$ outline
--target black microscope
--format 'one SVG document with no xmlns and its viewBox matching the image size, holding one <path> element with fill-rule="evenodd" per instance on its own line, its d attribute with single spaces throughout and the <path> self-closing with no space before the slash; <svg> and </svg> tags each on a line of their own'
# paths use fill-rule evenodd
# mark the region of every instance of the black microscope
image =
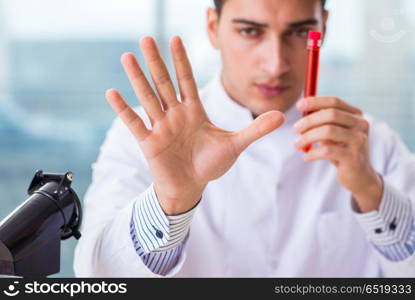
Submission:
<svg viewBox="0 0 415 300">
<path fill-rule="evenodd" d="M 65 174 L 47 174 L 42 171 L 37 171 L 28 189 L 29 198 L 20 205 L 0 222 L 0 274 L 14 276 L 31 278 L 36 277 L 44 277 L 60 272 L 60 260 L 61 240 L 66 240 L 73 236 L 78 239 L 82 236 L 79 231 L 82 217 L 81 204 L 77 195 L 71 187 L 73 175 L 70 171 Z"/>
</svg>

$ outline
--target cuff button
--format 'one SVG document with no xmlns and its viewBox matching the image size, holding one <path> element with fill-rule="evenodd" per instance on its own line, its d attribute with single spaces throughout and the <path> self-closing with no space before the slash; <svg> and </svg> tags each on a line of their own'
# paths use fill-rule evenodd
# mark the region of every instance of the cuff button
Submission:
<svg viewBox="0 0 415 300">
<path fill-rule="evenodd" d="M 163 232 L 158 229 L 153 225 L 151 225 L 156 232 L 156 237 L 160 239 L 164 238 L 163 237 Z"/>
<path fill-rule="evenodd" d="M 382 229 L 380 228 L 376 228 L 375 231 L 376 234 L 378 234 L 382 233 Z"/>
<path fill-rule="evenodd" d="M 156 236 L 160 239 L 164 238 L 163 237 L 163 233 L 159 230 L 156 231 Z"/>
<path fill-rule="evenodd" d="M 395 230 L 397 226 L 396 222 L 396 218 L 390 223 L 389 228 L 390 230 L 394 231 Z"/>
</svg>

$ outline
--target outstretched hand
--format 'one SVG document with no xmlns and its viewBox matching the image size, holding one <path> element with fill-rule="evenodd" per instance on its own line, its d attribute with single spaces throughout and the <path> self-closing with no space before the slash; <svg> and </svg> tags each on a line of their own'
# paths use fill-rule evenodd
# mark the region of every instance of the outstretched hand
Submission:
<svg viewBox="0 0 415 300">
<path fill-rule="evenodd" d="M 258 117 L 245 129 L 235 132 L 227 131 L 217 127 L 211 123 L 201 103 L 190 63 L 180 37 L 174 37 L 171 42 L 171 48 L 177 80 L 180 92 L 180 99 L 178 99 L 170 76 L 154 40 L 149 37 L 141 39 L 140 45 L 149 69 L 156 91 L 153 90 L 133 54 L 129 53 L 122 55 L 121 62 L 138 99 L 141 103 L 151 122 L 151 128 L 147 128 L 142 120 L 125 101 L 118 91 L 111 89 L 107 91 L 106 96 L 109 103 L 137 140 L 142 151 L 148 163 L 154 179 L 154 188 L 161 206 L 167 215 L 175 215 L 183 213 L 195 206 L 208 182 L 218 178 L 228 171 L 238 157 L 250 144 L 278 128 L 284 121 L 283 113 L 276 111 L 270 111 Z"/>
</svg>

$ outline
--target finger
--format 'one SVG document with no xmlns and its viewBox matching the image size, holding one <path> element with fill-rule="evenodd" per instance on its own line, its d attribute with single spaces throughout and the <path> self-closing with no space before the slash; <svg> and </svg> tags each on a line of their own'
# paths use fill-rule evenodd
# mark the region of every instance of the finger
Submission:
<svg viewBox="0 0 415 300">
<path fill-rule="evenodd" d="M 111 89 L 106 92 L 106 96 L 107 100 L 117 114 L 129 129 L 132 134 L 136 137 L 138 141 L 144 140 L 150 132 L 146 127 L 143 121 L 125 101 L 121 95 L 114 89 Z"/>
<path fill-rule="evenodd" d="M 333 125 L 325 125 L 320 127 L 313 129 L 300 136 L 298 140 L 294 143 L 296 148 L 301 149 L 307 146 L 320 142 L 324 142 L 328 141 L 337 143 L 350 144 L 353 139 L 354 133 L 352 130 Z"/>
<path fill-rule="evenodd" d="M 176 76 L 178 83 L 180 91 L 182 102 L 189 101 L 199 101 L 198 91 L 195 79 L 194 78 L 191 65 L 189 60 L 184 46 L 179 36 L 174 36 L 171 41 L 171 50 L 173 58 L 175 68 L 176 72 Z"/>
<path fill-rule="evenodd" d="M 166 110 L 178 104 L 176 93 L 168 71 L 166 66 L 162 58 L 155 42 L 151 37 L 145 37 L 140 41 L 140 45 L 149 69 L 151 76 L 164 109 Z"/>
<path fill-rule="evenodd" d="M 271 111 L 257 117 L 248 127 L 240 131 L 235 133 L 233 143 L 234 141 L 235 149 L 240 153 L 245 149 L 252 143 L 262 137 L 270 133 L 281 126 L 284 123 L 285 119 L 284 115 L 278 111 Z"/>
<path fill-rule="evenodd" d="M 318 110 L 331 108 L 335 108 L 346 111 L 350 113 L 355 114 L 361 115 L 364 113 L 360 109 L 338 98 L 334 97 L 311 97 L 305 98 L 300 100 L 297 104 L 297 108 L 304 112 L 308 112 Z"/>
<path fill-rule="evenodd" d="M 335 108 L 330 108 L 317 111 L 299 120 L 294 126 L 295 131 L 302 134 L 310 130 L 320 126 L 327 125 L 335 125 L 340 126 L 346 128 L 352 128 L 357 126 L 359 120 L 357 116 L 346 111 Z"/>
<path fill-rule="evenodd" d="M 121 62 L 132 86 L 136 95 L 146 112 L 149 117 L 152 125 L 156 121 L 160 119 L 164 116 L 161 105 L 158 99 L 146 78 L 137 61 L 134 55 L 130 53 L 127 53 L 121 56 Z"/>
<path fill-rule="evenodd" d="M 315 147 L 313 147 L 310 151 L 305 154 L 304 155 L 304 161 L 306 162 L 310 162 L 320 160 L 329 160 L 335 164 L 336 164 L 343 159 L 348 157 L 347 148 L 344 147 L 338 144 L 330 143 L 323 143 L 322 145 Z"/>
</svg>

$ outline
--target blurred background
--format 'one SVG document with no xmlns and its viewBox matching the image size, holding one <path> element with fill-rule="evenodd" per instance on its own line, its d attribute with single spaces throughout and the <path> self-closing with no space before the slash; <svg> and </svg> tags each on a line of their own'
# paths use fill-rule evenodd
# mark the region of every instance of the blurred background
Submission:
<svg viewBox="0 0 415 300">
<path fill-rule="evenodd" d="M 145 35 L 153 35 L 162 47 L 162 51 L 171 66 L 167 48 L 170 37 L 175 34 L 182 36 L 188 49 L 198 83 L 201 88 L 220 67 L 218 54 L 210 47 L 205 28 L 205 9 L 213 3 L 209 0 L 0 0 L 0 189 L 1 195 L 0 220 L 27 198 L 26 190 L 36 170 L 41 169 L 48 172 L 64 173 L 69 170 L 74 173 L 74 187 L 81 199 L 91 180 L 91 163 L 95 161 L 101 144 L 114 116 L 104 97 L 105 90 L 112 87 L 119 89 L 133 106 L 137 104 L 119 62 L 120 54 L 131 50 L 142 60 L 137 48 L 139 38 Z M 328 7 L 331 12 L 328 35 L 322 54 L 321 76 L 319 94 L 335 95 L 355 104 L 374 116 L 387 122 L 401 137 L 411 150 L 415 151 L 414 117 L 415 113 L 415 0 L 328 0 Z M 74 275 L 72 270 L 73 252 L 76 242 L 74 238 L 63 243 L 61 272 L 55 277 L 70 277 Z"/>
</svg>

